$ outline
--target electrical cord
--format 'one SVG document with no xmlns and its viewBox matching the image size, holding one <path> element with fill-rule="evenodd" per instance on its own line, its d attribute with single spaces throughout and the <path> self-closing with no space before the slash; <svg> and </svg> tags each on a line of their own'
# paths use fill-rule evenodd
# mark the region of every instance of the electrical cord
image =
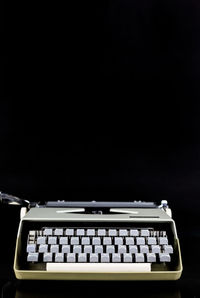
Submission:
<svg viewBox="0 0 200 298">
<path fill-rule="evenodd" d="M 30 208 L 30 204 L 31 205 L 30 201 L 21 199 L 15 196 L 11 195 L 1 192 L 0 193 L 0 203 L 8 205 L 18 205 L 18 206 Z"/>
</svg>

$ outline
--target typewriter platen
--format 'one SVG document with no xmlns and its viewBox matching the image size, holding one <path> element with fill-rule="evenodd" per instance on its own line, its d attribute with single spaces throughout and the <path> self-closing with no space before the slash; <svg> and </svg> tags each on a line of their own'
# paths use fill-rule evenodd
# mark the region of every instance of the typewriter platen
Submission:
<svg viewBox="0 0 200 298">
<path fill-rule="evenodd" d="M 88 280 L 175 280 L 180 278 L 182 271 L 181 253 L 175 223 L 171 216 L 171 212 L 165 200 L 159 206 L 151 202 L 77 202 L 57 201 L 36 205 L 27 212 L 27 208 L 23 207 L 17 238 L 14 265 L 15 276 L 19 279 Z"/>
</svg>

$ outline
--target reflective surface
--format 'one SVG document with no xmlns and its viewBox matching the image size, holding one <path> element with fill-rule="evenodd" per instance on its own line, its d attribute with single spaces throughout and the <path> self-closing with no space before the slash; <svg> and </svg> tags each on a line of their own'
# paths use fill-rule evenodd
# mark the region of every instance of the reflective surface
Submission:
<svg viewBox="0 0 200 298">
<path fill-rule="evenodd" d="M 67 297 L 80 298 L 78 297 L 91 298 L 96 296 L 105 298 L 112 297 L 118 298 L 125 295 L 130 297 L 151 298 L 156 298 L 160 297 L 167 298 L 184 298 L 182 297 L 194 298 L 199 297 L 200 293 L 197 285 L 194 281 L 188 280 L 187 281 L 173 282 L 102 282 L 41 282 L 37 281 L 27 282 L 17 282 L 19 281 L 8 282 L 3 285 L 2 292 L 2 297 L 5 298 L 61 298 Z"/>
<path fill-rule="evenodd" d="M 167 298 L 176 298 L 187 297 L 180 290 L 178 284 L 174 283 L 163 283 L 131 282 L 52 282 L 18 282 L 8 283 L 3 286 L 3 298 L 13 297 L 18 298 L 45 298 L 47 297 L 54 298 L 75 297 L 73 298 L 84 297 L 91 298 L 96 296 L 101 297 L 122 297 L 125 295 L 132 297 L 138 297 L 143 298 L 147 297 L 152 298 L 156 298 L 160 297 Z"/>
</svg>

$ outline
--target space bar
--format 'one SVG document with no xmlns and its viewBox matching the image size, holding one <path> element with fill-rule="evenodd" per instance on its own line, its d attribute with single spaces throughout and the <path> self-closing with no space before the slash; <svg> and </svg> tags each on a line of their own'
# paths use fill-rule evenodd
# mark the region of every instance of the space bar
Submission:
<svg viewBox="0 0 200 298">
<path fill-rule="evenodd" d="M 46 266 L 46 270 L 50 272 L 66 272 L 70 273 L 74 272 L 81 273 L 126 273 L 145 272 L 150 272 L 151 270 L 151 264 L 149 263 L 126 263 L 128 264 L 122 263 L 47 263 Z"/>
</svg>

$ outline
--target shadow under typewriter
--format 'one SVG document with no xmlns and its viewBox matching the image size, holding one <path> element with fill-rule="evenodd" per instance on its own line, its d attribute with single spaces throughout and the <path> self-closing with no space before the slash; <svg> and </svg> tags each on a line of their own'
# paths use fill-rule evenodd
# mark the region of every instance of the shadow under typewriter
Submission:
<svg viewBox="0 0 200 298">
<path fill-rule="evenodd" d="M 70 281 L 66 282 L 60 281 L 41 281 L 22 281 L 15 284 L 9 283 L 4 286 L 2 298 L 62 298 L 66 297 L 73 298 L 93 298 L 94 296 L 103 297 L 116 297 L 114 298 L 122 297 L 126 292 L 130 297 L 141 298 L 182 298 L 181 293 L 179 289 L 176 284 L 172 284 L 172 282 L 160 282 L 159 284 L 156 282 L 150 282 L 152 283 L 146 281 L 140 282 L 120 281 L 116 282 L 112 281 L 101 282 L 93 281 Z"/>
</svg>

